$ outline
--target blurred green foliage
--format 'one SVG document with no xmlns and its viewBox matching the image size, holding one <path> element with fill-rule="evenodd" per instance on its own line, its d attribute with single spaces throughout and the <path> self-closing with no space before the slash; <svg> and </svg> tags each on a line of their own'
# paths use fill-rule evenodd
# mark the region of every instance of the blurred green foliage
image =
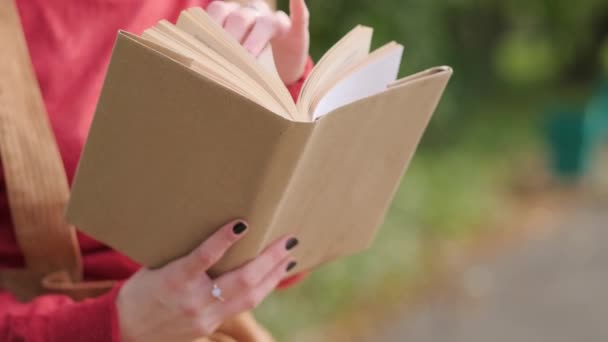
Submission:
<svg viewBox="0 0 608 342">
<path fill-rule="evenodd" d="M 428 268 L 428 257 L 442 254 L 439 241 L 464 241 L 482 229 L 491 229 L 493 224 L 503 219 L 506 213 L 505 194 L 509 189 L 508 177 L 520 171 L 522 150 L 529 154 L 531 146 L 537 145 L 533 127 L 525 117 L 540 109 L 525 103 L 500 103 L 502 114 L 495 120 L 477 120 L 465 130 L 469 133 L 451 144 L 417 154 L 405 176 L 381 230 L 369 251 L 330 263 L 316 270 L 299 285 L 271 296 L 257 311 L 258 317 L 282 342 L 294 340 L 293 336 L 308 330 L 322 329 L 353 312 L 360 313 L 373 307 L 377 311 L 379 307 L 391 308 L 403 299 L 410 287 L 425 279 L 432 270 Z M 495 103 L 484 103 L 479 110 L 484 113 L 494 108 Z M 523 111 L 523 115 L 513 120 L 506 114 L 512 111 Z M 334 341 L 314 338 L 310 341 Z M 375 324 L 371 315 L 369 324 Z"/>
<path fill-rule="evenodd" d="M 540 157 L 542 145 L 541 124 L 549 106 L 564 103 L 584 107 L 595 84 L 608 73 L 608 1 L 604 0 L 337 0 L 308 0 L 311 13 L 311 53 L 315 60 L 356 24 L 374 27 L 374 48 L 394 39 L 406 47 L 401 75 L 410 74 L 437 65 L 451 65 L 455 72 L 428 130 L 396 196 L 386 221 L 371 251 L 322 267 L 300 286 L 271 298 L 258 311 L 261 318 L 281 340 L 291 340 L 294 333 L 328 323 L 347 312 L 361 309 L 363 304 L 373 302 L 390 303 L 393 298 L 388 288 L 407 288 L 407 283 L 425 272 L 425 255 L 438 252 L 428 241 L 466 238 L 482 227 L 487 230 L 496 222 L 504 219 L 504 200 L 516 176 L 522 174 L 521 160 L 531 154 Z M 288 0 L 279 0 L 280 8 L 287 9 Z"/>
<path fill-rule="evenodd" d="M 608 33 L 608 1 L 602 0 L 440 0 L 308 0 L 311 16 L 312 55 L 316 59 L 351 28 L 358 24 L 368 25 L 375 29 L 375 47 L 394 39 L 406 46 L 406 55 L 403 71 L 408 73 L 437 64 L 451 64 L 458 72 L 463 84 L 471 85 L 476 84 L 490 85 L 497 81 L 520 81 L 533 82 L 567 80 L 577 76 L 570 73 L 574 70 L 587 75 L 596 72 L 600 56 L 599 52 L 606 44 L 605 39 Z M 288 1 L 280 0 L 278 5 L 286 10 Z"/>
<path fill-rule="evenodd" d="M 448 64 L 454 68 L 455 73 L 444 102 L 461 101 L 500 92 L 534 88 L 553 88 L 567 82 L 584 82 L 597 79 L 602 70 L 608 69 L 608 1 L 603 0 L 416 0 L 308 0 L 311 16 L 312 57 L 317 59 L 342 36 L 357 24 L 369 25 L 375 29 L 374 46 L 378 46 L 392 40 L 402 43 L 406 47 L 402 73 L 407 74 L 435 65 Z M 459 110 L 451 106 L 443 109 L 446 121 Z M 288 0 L 279 0 L 279 8 L 288 9 Z"/>
</svg>

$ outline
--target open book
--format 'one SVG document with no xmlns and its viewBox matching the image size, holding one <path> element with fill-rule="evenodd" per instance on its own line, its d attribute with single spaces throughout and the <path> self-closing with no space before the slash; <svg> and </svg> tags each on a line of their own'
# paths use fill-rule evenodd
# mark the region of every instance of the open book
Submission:
<svg viewBox="0 0 608 342">
<path fill-rule="evenodd" d="M 295 103 L 276 72 L 270 49 L 256 60 L 198 7 L 182 12 L 176 25 L 162 21 L 139 36 L 123 32 L 119 33 L 104 87 L 73 185 L 67 212 L 67 219 L 83 231 L 145 265 L 157 267 L 188 253 L 224 223 L 235 218 L 247 219 L 251 227 L 247 236 L 234 246 L 212 271 L 219 273 L 231 269 L 254 257 L 266 246 L 280 236 L 293 233 L 302 242 L 294 253 L 299 265 L 294 271 L 311 268 L 339 257 L 361 251 L 369 246 L 382 222 L 403 174 L 452 73 L 450 67 L 437 67 L 397 80 L 403 47 L 394 41 L 370 53 L 372 29 L 361 26 L 355 28 L 334 45 L 315 66 Z"/>
</svg>

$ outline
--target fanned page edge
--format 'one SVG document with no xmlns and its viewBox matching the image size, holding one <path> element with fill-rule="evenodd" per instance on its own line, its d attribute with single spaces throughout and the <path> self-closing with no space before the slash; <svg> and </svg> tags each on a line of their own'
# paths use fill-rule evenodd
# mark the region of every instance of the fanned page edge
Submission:
<svg viewBox="0 0 608 342">
<path fill-rule="evenodd" d="M 151 42 L 156 45 L 146 44 L 151 48 L 158 51 L 158 45 L 165 49 L 161 52 L 170 51 L 176 55 L 188 56 L 190 62 L 184 66 L 186 66 L 195 72 L 206 78 L 248 98 L 254 102 L 257 102 L 255 97 L 251 97 L 246 91 L 229 82 L 228 82 L 217 73 L 209 72 L 208 69 L 214 69 L 202 64 L 194 57 L 195 53 L 190 50 L 185 50 L 176 42 L 170 38 L 163 32 L 156 30 L 156 26 L 146 30 L 139 38 L 141 38 L 143 43 Z M 210 62 L 210 63 L 219 68 L 216 62 Z"/>
<path fill-rule="evenodd" d="M 345 35 L 326 52 L 316 64 L 302 86 L 298 99 L 297 107 L 299 112 L 305 113 L 309 121 L 314 121 L 310 112 L 310 104 L 319 88 L 324 88 L 325 82 L 333 80 L 338 75 L 351 68 L 362 61 L 369 55 L 373 33 L 373 28 L 361 25 L 357 25 Z M 332 74 L 328 73 L 329 69 L 333 69 Z"/>
<path fill-rule="evenodd" d="M 159 55 L 179 65 L 198 77 L 205 80 L 215 83 L 229 91 L 235 95 L 247 100 L 248 101 L 257 106 L 263 108 L 277 117 L 290 122 L 294 122 L 291 118 L 280 115 L 274 112 L 270 109 L 264 106 L 236 90 L 220 82 L 213 78 L 203 74 L 196 69 L 197 61 L 189 56 L 186 56 L 150 40 L 130 32 L 123 30 L 119 30 L 117 37 L 117 42 L 120 38 L 129 40 L 133 43 L 143 46 L 151 52 Z"/>
<path fill-rule="evenodd" d="M 371 96 L 365 97 L 339 107 L 318 118 L 316 121 L 320 121 L 330 116 L 335 112 L 341 111 L 344 107 L 355 106 L 361 102 L 377 96 L 382 96 L 385 92 L 389 91 L 416 83 L 432 77 L 451 77 L 453 70 L 450 66 L 444 65 L 429 68 L 424 70 L 404 77 L 393 82 L 388 85 L 386 90 Z"/>
<path fill-rule="evenodd" d="M 193 69 L 214 80 L 231 88 L 254 101 L 259 103 L 280 116 L 290 119 L 290 117 L 285 116 L 285 112 L 280 104 L 264 87 L 254 80 L 244 71 L 234 64 L 229 62 L 226 58 L 216 51 L 191 35 L 165 20 L 161 20 L 158 24 L 144 31 L 141 37 L 151 39 L 162 45 L 163 44 L 174 46 L 174 49 L 182 51 L 190 56 L 194 59 L 192 66 Z"/>
<path fill-rule="evenodd" d="M 397 79 L 402 60 L 404 48 L 402 45 L 392 41 L 375 50 L 367 56 L 364 60 L 341 73 L 339 76 L 335 77 L 333 82 L 325 82 L 325 87 L 317 93 L 315 97 L 311 100 L 309 111 L 315 120 L 329 113 L 333 110 L 366 97 L 372 96 L 386 90 L 390 84 L 394 83 Z M 327 103 L 334 103 L 332 106 Z"/>
<path fill-rule="evenodd" d="M 419 72 L 409 75 L 397 80 L 394 82 L 388 85 L 388 88 L 392 88 L 402 86 L 402 85 L 432 76 L 436 74 L 449 73 L 450 75 L 453 73 L 453 69 L 449 66 L 445 65 L 441 65 L 443 66 L 438 66 L 429 68 Z"/>
<path fill-rule="evenodd" d="M 202 39 L 196 34 L 189 32 L 188 28 L 184 26 L 186 20 L 190 21 L 205 32 L 210 38 L 215 40 L 221 45 L 227 48 L 225 51 L 230 53 L 241 62 L 245 64 L 250 71 L 254 72 L 258 82 L 263 86 L 267 86 L 272 95 L 282 104 L 287 114 L 291 117 L 293 121 L 304 121 L 306 115 L 299 113 L 295 103 L 286 86 L 278 76 L 278 74 L 267 70 L 262 67 L 249 52 L 244 49 L 237 41 L 226 35 L 223 29 L 212 20 L 204 10 L 198 7 L 194 7 L 182 12 L 176 25 L 200 40 Z"/>
</svg>

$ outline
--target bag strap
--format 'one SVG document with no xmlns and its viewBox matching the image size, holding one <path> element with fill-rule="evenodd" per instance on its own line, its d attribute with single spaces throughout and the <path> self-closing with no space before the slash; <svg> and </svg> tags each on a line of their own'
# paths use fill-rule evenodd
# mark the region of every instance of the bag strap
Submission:
<svg viewBox="0 0 608 342">
<path fill-rule="evenodd" d="M 64 210 L 69 194 L 69 188 L 62 161 L 47 117 L 43 100 L 33 70 L 19 16 L 14 0 L 0 1 L 0 79 L 0 155 L 4 171 L 6 190 L 16 237 L 24 257 L 26 270 L 3 270 L 0 274 L 0 285 L 25 301 L 45 292 L 67 291 L 82 280 L 82 263 L 75 228 L 64 221 Z M 103 282 L 103 286 L 108 287 L 109 282 Z"/>
</svg>

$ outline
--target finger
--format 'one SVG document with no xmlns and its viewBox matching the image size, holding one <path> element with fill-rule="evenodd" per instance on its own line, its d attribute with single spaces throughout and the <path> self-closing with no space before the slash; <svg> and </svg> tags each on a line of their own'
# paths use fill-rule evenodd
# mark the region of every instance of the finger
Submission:
<svg viewBox="0 0 608 342">
<path fill-rule="evenodd" d="M 232 317 L 242 312 L 253 310 L 255 308 L 275 289 L 288 272 L 296 266 L 296 262 L 290 258 L 286 258 L 273 269 L 262 281 L 257 287 L 250 291 L 242 294 L 233 300 L 228 300 L 221 308 L 221 317 Z"/>
<path fill-rule="evenodd" d="M 233 2 L 216 1 L 212 1 L 208 6 L 206 10 L 210 17 L 218 24 L 223 27 L 226 20 L 229 15 L 240 8 L 238 4 Z"/>
<path fill-rule="evenodd" d="M 198 278 L 199 277 L 221 259 L 228 249 L 237 241 L 244 236 L 248 228 L 246 223 L 241 220 L 235 220 L 225 225 L 207 239 L 198 247 L 186 256 L 176 261 L 172 266 L 178 269 L 180 279 L 186 281 Z"/>
<path fill-rule="evenodd" d="M 216 283 L 222 290 L 226 299 L 234 298 L 243 293 L 249 292 L 254 288 L 271 272 L 280 264 L 289 257 L 290 252 L 297 246 L 298 240 L 292 237 L 285 237 L 277 241 L 264 250 L 261 254 L 254 259 L 243 266 L 220 277 Z"/>
<path fill-rule="evenodd" d="M 308 31 L 309 21 L 310 14 L 307 6 L 304 0 L 290 0 L 290 9 L 291 29 L 292 33 L 297 34 Z"/>
<path fill-rule="evenodd" d="M 227 18 L 224 25 L 225 30 L 240 43 L 242 43 L 245 37 L 251 30 L 256 20 L 257 11 L 250 8 L 240 8 L 240 9 L 231 13 Z"/>
<path fill-rule="evenodd" d="M 272 10 L 267 2 L 262 0 L 254 0 L 256 1 L 251 1 L 247 7 L 252 7 L 259 11 L 259 12 L 265 14 L 270 13 L 273 11 Z"/>
<path fill-rule="evenodd" d="M 261 52 L 268 44 L 270 40 L 274 37 L 277 32 L 277 26 L 275 18 L 273 14 L 268 15 L 263 15 L 258 17 L 254 26 L 250 33 L 244 41 L 243 46 L 253 55 L 257 57 Z"/>
<path fill-rule="evenodd" d="M 287 33 L 291 29 L 291 25 L 292 25 L 290 17 L 283 11 L 277 11 L 275 14 L 275 24 L 277 31 L 277 36 L 281 36 Z"/>
</svg>

